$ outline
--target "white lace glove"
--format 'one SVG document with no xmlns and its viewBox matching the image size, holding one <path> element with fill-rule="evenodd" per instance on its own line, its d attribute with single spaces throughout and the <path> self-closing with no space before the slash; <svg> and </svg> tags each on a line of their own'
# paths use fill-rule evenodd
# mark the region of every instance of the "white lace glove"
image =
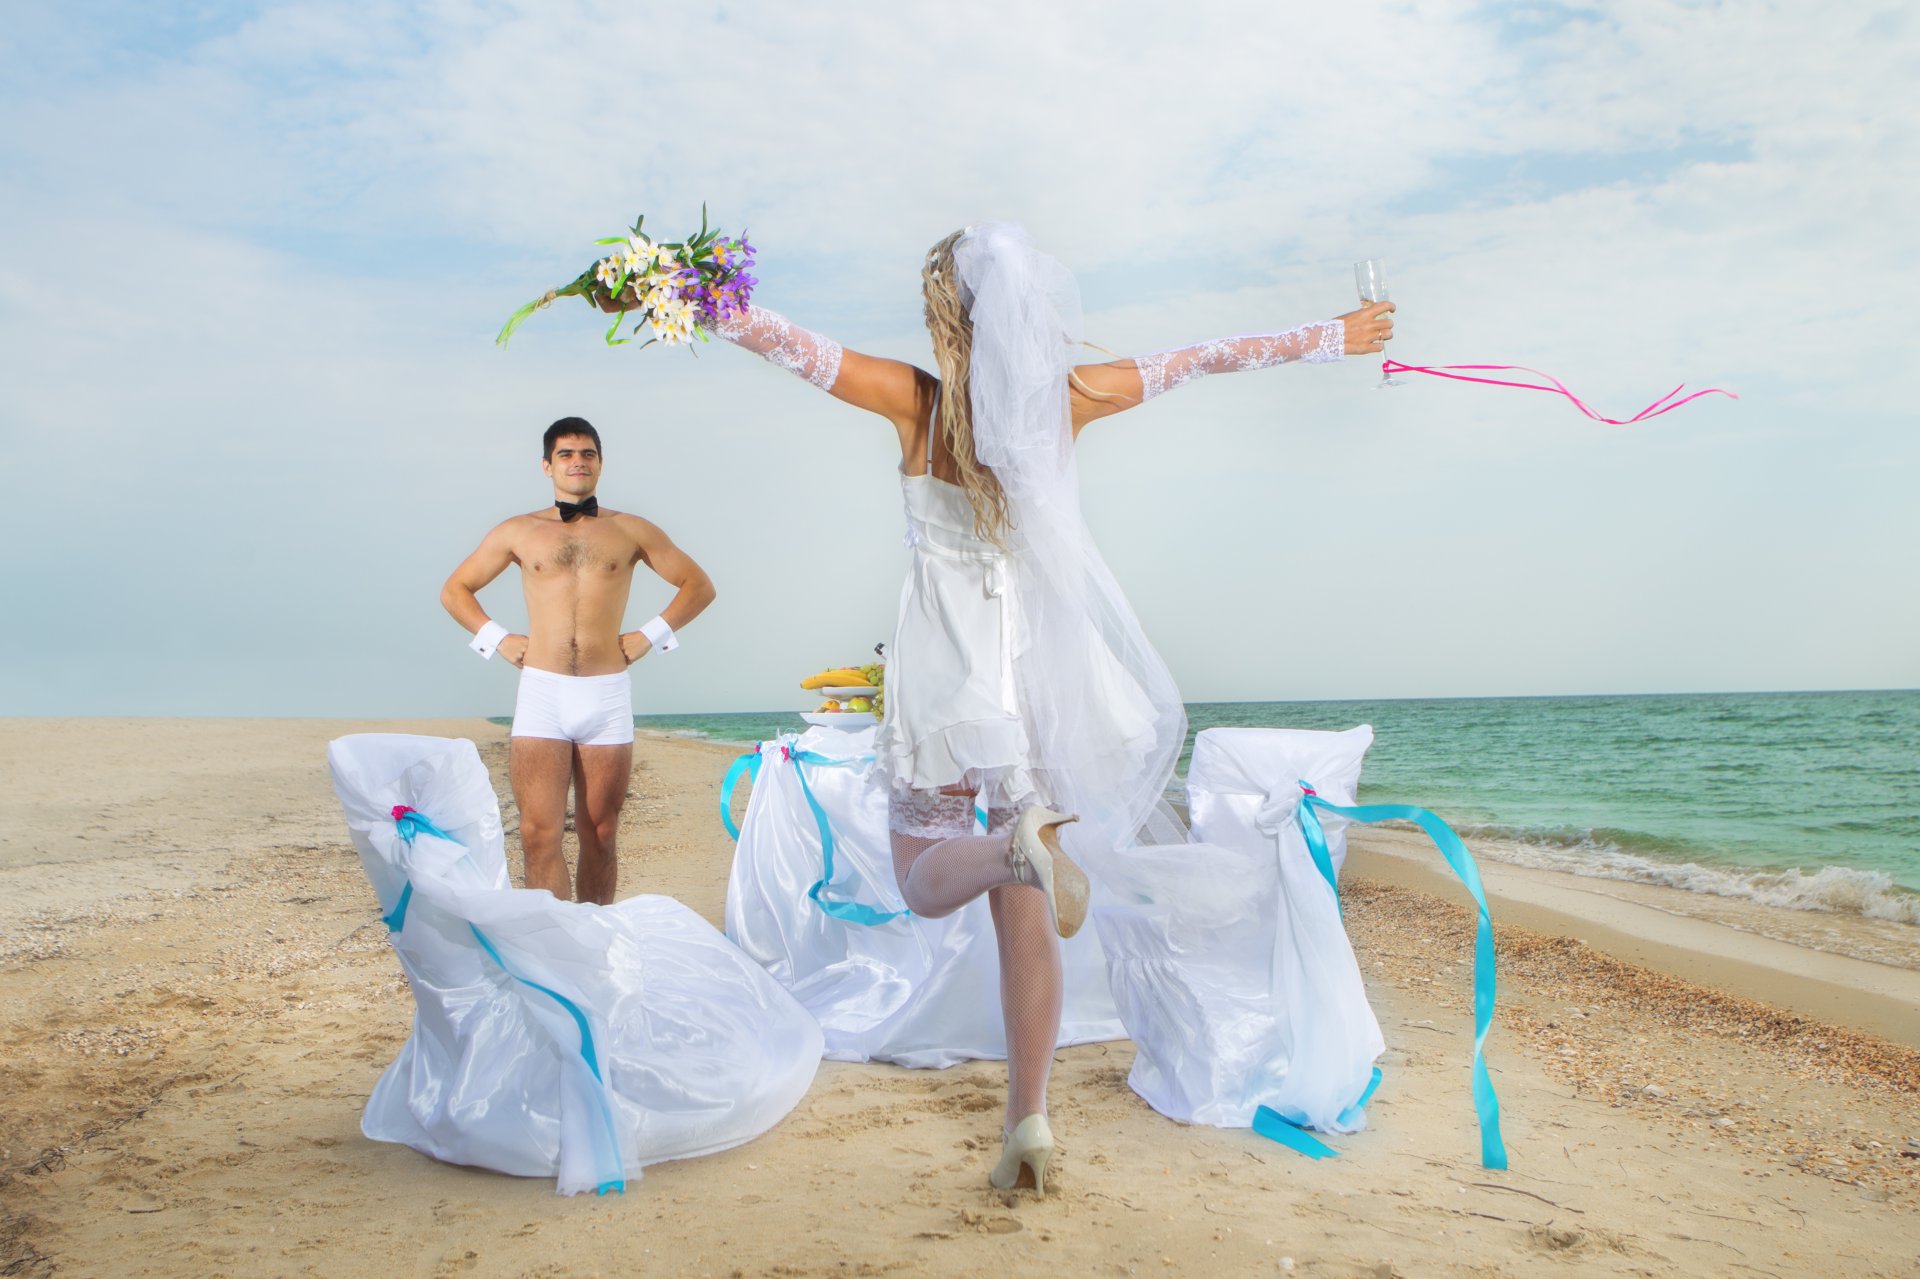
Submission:
<svg viewBox="0 0 1920 1279">
<path fill-rule="evenodd" d="M 744 311 L 720 320 L 708 329 L 712 334 L 762 356 L 772 363 L 800 376 L 820 389 L 830 391 L 838 375 L 842 359 L 842 346 L 831 339 L 793 324 L 779 313 L 750 304 Z"/>
<path fill-rule="evenodd" d="M 1134 361 L 1142 380 L 1142 402 L 1211 373 L 1254 370 L 1288 362 L 1326 363 L 1343 359 L 1345 343 L 1344 322 L 1336 319 L 1279 332 L 1222 339 L 1136 357 Z"/>
</svg>

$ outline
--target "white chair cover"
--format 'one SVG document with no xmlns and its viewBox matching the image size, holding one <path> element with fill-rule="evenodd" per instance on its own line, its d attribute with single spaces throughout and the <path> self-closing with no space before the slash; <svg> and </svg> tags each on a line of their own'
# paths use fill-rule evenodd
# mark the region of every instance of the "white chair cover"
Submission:
<svg viewBox="0 0 1920 1279">
<path fill-rule="evenodd" d="M 1371 729 L 1363 726 L 1342 733 L 1254 729 L 1213 729 L 1198 734 L 1189 772 L 1188 791 L 1193 844 L 1136 847 L 1099 864 L 1106 895 L 1092 914 L 1109 956 L 1109 974 L 1120 1015 L 1138 1048 L 1129 1083 L 1154 1108 L 1176 1120 L 1225 1127 L 1247 1127 L 1263 1103 L 1297 1124 L 1325 1131 L 1353 1131 L 1365 1123 L 1356 1105 L 1372 1081 L 1372 1064 L 1384 1046 L 1342 923 L 1336 894 L 1312 861 L 1296 818 L 1301 779 L 1332 803 L 1352 804 Z M 1344 822 L 1326 818 L 1327 841 L 1337 867 L 1344 859 Z"/>
<path fill-rule="evenodd" d="M 668 897 L 638 895 L 608 908 L 557 901 L 550 893 L 510 888 L 498 807 L 484 766 L 469 741 L 398 735 L 356 735 L 331 742 L 328 761 L 354 844 L 392 926 L 391 939 L 417 1002 L 413 1032 L 367 1101 L 361 1129 L 371 1139 L 401 1143 L 441 1160 L 525 1176 L 555 1176 L 562 1194 L 617 1187 L 647 1164 L 717 1151 L 745 1142 L 778 1122 L 808 1091 L 822 1048 L 819 1026 L 786 992 L 695 913 Z M 396 804 L 413 807 L 451 840 L 422 832 L 404 840 L 391 813 Z"/>
<path fill-rule="evenodd" d="M 822 895 L 832 902 L 861 904 L 881 915 L 905 909 L 894 878 L 887 823 L 887 784 L 872 762 L 874 728 L 851 733 L 819 726 L 799 736 L 761 743 L 758 773 L 742 823 L 727 896 L 726 920 L 728 936 L 793 994 L 823 1027 L 826 1056 L 839 1061 L 881 1060 L 912 1067 L 943 1067 L 968 1059 L 1004 1059 L 1007 1050 L 1000 1008 L 998 956 L 988 905 L 983 897 L 943 920 L 904 915 L 873 926 L 832 917 L 807 892 L 823 874 L 823 852 L 817 822 L 802 790 L 800 771 L 829 820 L 834 842 L 834 876 Z M 1065 993 L 1061 1045 L 1124 1038 L 1108 988 L 1100 939 L 1086 929 L 1064 945 Z M 792 762 L 796 751 L 843 763 Z"/>
<path fill-rule="evenodd" d="M 1356 1107 L 1383 1046 L 1333 892 L 1311 859 L 1294 815 L 1302 779 L 1333 803 L 1352 804 L 1371 728 L 1338 733 L 1255 729 L 1210 729 L 1197 739 L 1187 786 L 1195 842 L 1130 847 L 1093 862 L 1095 925 L 1066 944 L 1067 984 L 1061 1044 L 1132 1037 L 1138 1050 L 1129 1083 L 1156 1109 L 1179 1121 L 1245 1128 L 1263 1103 L 1303 1126 L 1349 1132 L 1365 1123 Z M 879 915 L 903 909 L 892 873 L 886 825 L 887 786 L 870 762 L 872 733 L 819 729 L 764 744 L 729 883 L 728 936 L 772 973 L 822 1023 L 828 1057 L 939 1067 L 967 1059 L 1004 1057 L 995 943 L 984 900 L 940 921 L 901 916 L 873 927 L 833 917 L 807 893 L 823 874 L 822 845 L 800 772 L 829 821 L 834 843 L 833 876 L 822 897 Z M 1344 859 L 1344 822 L 1323 819 L 1335 865 Z"/>
</svg>

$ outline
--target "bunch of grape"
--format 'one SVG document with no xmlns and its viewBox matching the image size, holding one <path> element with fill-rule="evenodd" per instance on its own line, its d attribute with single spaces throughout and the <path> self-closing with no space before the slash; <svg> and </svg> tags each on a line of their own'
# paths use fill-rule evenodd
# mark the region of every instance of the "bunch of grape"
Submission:
<svg viewBox="0 0 1920 1279">
<path fill-rule="evenodd" d="M 877 661 L 859 668 L 864 679 L 877 690 L 873 698 L 875 716 L 884 717 L 885 681 L 885 664 Z"/>
</svg>

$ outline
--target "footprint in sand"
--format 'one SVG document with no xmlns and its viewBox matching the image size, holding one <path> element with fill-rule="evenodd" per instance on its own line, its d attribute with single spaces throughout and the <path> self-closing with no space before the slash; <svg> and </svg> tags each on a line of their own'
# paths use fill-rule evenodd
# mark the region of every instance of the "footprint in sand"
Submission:
<svg viewBox="0 0 1920 1279">
<path fill-rule="evenodd" d="M 450 1253 L 443 1257 L 438 1264 L 435 1271 L 436 1279 L 457 1274 L 464 1271 L 471 1271 L 477 1267 L 479 1254 L 471 1249 L 457 1255 Z"/>
</svg>

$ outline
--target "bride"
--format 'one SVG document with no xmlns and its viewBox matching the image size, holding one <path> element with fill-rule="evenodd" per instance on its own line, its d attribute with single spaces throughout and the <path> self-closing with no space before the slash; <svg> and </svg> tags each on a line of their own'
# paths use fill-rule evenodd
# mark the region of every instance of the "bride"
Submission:
<svg viewBox="0 0 1920 1279">
<path fill-rule="evenodd" d="M 922 295 L 938 373 L 853 351 L 755 305 L 725 316 L 711 332 L 787 369 L 841 400 L 887 419 L 897 432 L 913 562 L 901 598 L 876 753 L 890 782 L 889 827 L 896 875 L 906 904 L 919 916 L 942 917 L 987 893 L 998 945 L 1009 1066 L 1002 1155 L 989 1180 L 1003 1190 L 1030 1182 L 1042 1192 L 1053 1147 L 1045 1094 L 1063 1006 L 1059 939 L 1077 932 L 1087 912 L 1088 880 L 1080 868 L 1150 835 L 1163 842 L 1181 838 L 1161 798 L 1185 738 L 1185 714 L 1177 690 L 1081 519 L 1072 445 L 1085 427 L 1208 374 L 1380 352 L 1392 333 L 1391 303 L 1376 303 L 1323 322 L 1080 366 L 1081 308 L 1073 276 L 1014 224 L 990 223 L 947 235 L 926 254 Z M 633 299 L 597 296 L 606 311 L 632 309 Z M 973 834 L 976 803 L 988 811 L 987 833 Z"/>
</svg>

